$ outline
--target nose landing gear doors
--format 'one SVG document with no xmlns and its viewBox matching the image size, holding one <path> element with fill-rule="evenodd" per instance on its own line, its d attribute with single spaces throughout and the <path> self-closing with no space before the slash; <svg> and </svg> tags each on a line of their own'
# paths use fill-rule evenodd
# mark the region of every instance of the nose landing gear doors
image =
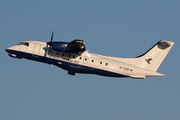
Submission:
<svg viewBox="0 0 180 120">
<path fill-rule="evenodd" d="M 35 57 L 39 57 L 41 45 L 37 43 L 34 44 L 33 56 Z"/>
</svg>

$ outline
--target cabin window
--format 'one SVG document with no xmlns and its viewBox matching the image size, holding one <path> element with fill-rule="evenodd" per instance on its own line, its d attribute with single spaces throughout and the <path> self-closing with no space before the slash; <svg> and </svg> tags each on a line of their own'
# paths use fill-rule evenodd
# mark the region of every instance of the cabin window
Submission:
<svg viewBox="0 0 180 120">
<path fill-rule="evenodd" d="M 87 58 L 85 58 L 85 61 L 87 61 Z"/>
<path fill-rule="evenodd" d="M 58 55 L 58 51 L 56 54 Z"/>
<path fill-rule="evenodd" d="M 94 62 L 94 60 L 91 61 Z"/>
<path fill-rule="evenodd" d="M 71 55 L 68 56 L 71 57 Z"/>
<path fill-rule="evenodd" d="M 61 55 L 64 56 L 64 53 Z"/>
<path fill-rule="evenodd" d="M 81 56 L 79 59 L 81 60 Z"/>
<path fill-rule="evenodd" d="M 72 57 L 75 58 L 75 56 Z"/>
<path fill-rule="evenodd" d="M 99 63 L 102 64 L 102 62 Z"/>
<path fill-rule="evenodd" d="M 106 63 L 106 67 L 108 64 L 109 63 Z"/>
</svg>

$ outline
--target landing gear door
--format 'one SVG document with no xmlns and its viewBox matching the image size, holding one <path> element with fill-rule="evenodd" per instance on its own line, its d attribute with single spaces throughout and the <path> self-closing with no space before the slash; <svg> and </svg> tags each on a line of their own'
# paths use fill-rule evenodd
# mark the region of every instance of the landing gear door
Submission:
<svg viewBox="0 0 180 120">
<path fill-rule="evenodd" d="M 40 51 L 41 45 L 37 43 L 36 42 L 34 46 L 33 55 L 34 57 L 38 57 L 40 53 Z"/>
</svg>

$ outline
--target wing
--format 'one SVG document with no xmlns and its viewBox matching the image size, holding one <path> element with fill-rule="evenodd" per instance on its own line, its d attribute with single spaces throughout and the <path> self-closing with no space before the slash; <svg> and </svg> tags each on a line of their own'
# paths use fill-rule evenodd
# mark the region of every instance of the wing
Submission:
<svg viewBox="0 0 180 120">
<path fill-rule="evenodd" d="M 86 50 L 85 47 L 85 41 L 83 40 L 78 40 L 76 39 L 72 41 L 73 42 L 68 43 L 68 45 L 65 51 L 68 52 L 76 53 L 80 53 Z"/>
</svg>

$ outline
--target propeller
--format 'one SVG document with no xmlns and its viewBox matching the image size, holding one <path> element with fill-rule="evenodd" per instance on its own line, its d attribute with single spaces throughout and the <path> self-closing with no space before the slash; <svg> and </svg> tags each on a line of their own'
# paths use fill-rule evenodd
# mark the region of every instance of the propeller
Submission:
<svg viewBox="0 0 180 120">
<path fill-rule="evenodd" d="M 52 44 L 54 31 L 52 31 L 51 39 L 50 42 L 47 42 L 48 45 L 50 45 L 48 53 L 49 54 L 51 47 L 52 49 Z"/>
</svg>

